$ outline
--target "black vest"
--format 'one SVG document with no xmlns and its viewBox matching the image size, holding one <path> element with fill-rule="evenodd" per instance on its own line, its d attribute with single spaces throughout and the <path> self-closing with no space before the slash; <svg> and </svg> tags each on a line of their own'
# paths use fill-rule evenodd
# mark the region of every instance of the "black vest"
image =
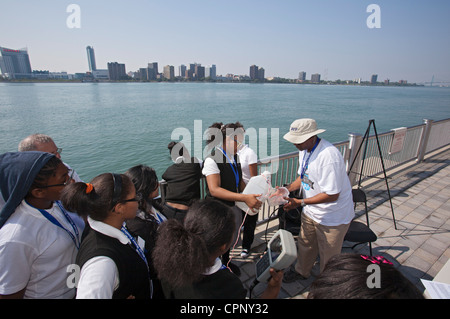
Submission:
<svg viewBox="0 0 450 319">
<path fill-rule="evenodd" d="M 210 157 L 215 161 L 220 171 L 220 177 L 221 183 L 220 187 L 232 192 L 238 192 L 238 189 L 236 189 L 236 181 L 234 173 L 230 163 L 225 156 L 219 149 L 216 153 L 216 150 L 213 150 Z M 217 198 L 211 196 L 207 183 L 206 184 L 206 197 L 213 198 L 220 201 L 229 206 L 234 206 L 236 202 L 228 201 Z M 241 165 L 238 160 L 238 155 L 234 155 L 234 160 L 236 164 L 239 178 L 238 183 L 242 180 L 242 174 Z"/>
<path fill-rule="evenodd" d="M 145 263 L 131 245 L 124 245 L 118 240 L 100 233 L 90 228 L 83 240 L 75 262 L 81 267 L 90 259 L 94 257 L 103 256 L 111 258 L 115 263 L 118 269 L 119 275 L 119 287 L 113 292 L 113 299 L 125 299 L 131 295 L 138 299 L 147 299 L 151 298 L 151 292 L 149 274 L 148 269 Z"/>
<path fill-rule="evenodd" d="M 167 187 L 165 197 L 165 201 L 181 204 L 188 206 L 194 201 L 200 199 L 201 195 L 200 188 L 200 180 L 202 176 L 201 168 L 200 164 L 195 162 L 195 158 L 191 157 L 191 163 L 176 163 L 168 167 L 166 171 L 163 173 L 162 177 L 167 183 Z"/>
</svg>

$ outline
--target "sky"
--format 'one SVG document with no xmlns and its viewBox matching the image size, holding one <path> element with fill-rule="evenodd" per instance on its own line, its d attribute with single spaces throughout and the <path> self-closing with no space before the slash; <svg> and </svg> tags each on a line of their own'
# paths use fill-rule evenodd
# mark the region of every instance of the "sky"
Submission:
<svg viewBox="0 0 450 319">
<path fill-rule="evenodd" d="M 378 81 L 389 79 L 393 81 L 406 80 L 410 83 L 430 82 L 434 75 L 434 81 L 450 82 L 450 1 L 444 0 L 228 0 L 133 0 L 127 1 L 107 0 L 0 0 L 0 46 L 13 49 L 28 48 L 32 70 L 65 71 L 71 73 L 88 71 L 86 46 L 94 46 L 98 69 L 106 69 L 108 62 L 125 63 L 127 72 L 135 71 L 151 62 L 158 62 L 160 73 L 165 65 L 174 65 L 176 76 L 180 64 L 200 63 L 204 66 L 216 65 L 218 75 L 234 74 L 248 75 L 250 66 L 254 64 L 264 68 L 266 77 L 298 78 L 299 71 L 305 71 L 309 80 L 312 73 L 320 73 L 322 78 L 328 80 L 369 80 L 372 74 L 378 74 Z M 78 20 L 73 20 L 73 11 L 66 12 L 70 4 L 77 4 L 80 8 Z M 371 3 L 378 5 L 379 13 L 366 10 Z M 367 21 L 379 22 L 379 28 L 369 28 Z M 68 21 L 79 22 L 79 27 L 69 28 Z"/>
</svg>

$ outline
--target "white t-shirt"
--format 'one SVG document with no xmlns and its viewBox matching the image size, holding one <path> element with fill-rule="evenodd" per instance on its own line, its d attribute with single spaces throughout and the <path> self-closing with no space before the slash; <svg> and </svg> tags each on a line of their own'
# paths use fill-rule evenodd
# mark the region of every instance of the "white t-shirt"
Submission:
<svg viewBox="0 0 450 319">
<path fill-rule="evenodd" d="M 217 164 L 212 158 L 208 157 L 207 157 L 204 162 L 202 173 L 205 177 L 206 176 L 213 174 L 220 174 L 220 171 L 217 165 Z"/>
<path fill-rule="evenodd" d="M 75 295 L 75 288 L 68 288 L 67 281 L 70 274 L 67 269 L 69 265 L 75 264 L 77 249 L 71 237 L 61 228 L 57 226 L 44 217 L 39 210 L 29 205 L 24 199 L 0 230 L 0 294 L 6 295 L 16 293 L 26 287 L 24 298 L 55 299 L 72 299 Z M 60 224 L 75 236 L 75 233 L 71 225 L 64 216 L 56 203 L 52 208 L 45 210 L 58 220 Z M 82 229 L 78 229 L 79 237 L 81 239 Z"/>
<path fill-rule="evenodd" d="M 203 163 L 202 175 L 207 176 L 213 174 L 220 174 L 220 170 L 217 164 L 213 158 L 211 157 L 207 157 Z M 233 163 L 234 163 L 234 157 L 229 157 L 231 158 L 227 158 Z M 222 150 L 216 148 L 216 152 L 220 152 L 223 154 Z"/>
<path fill-rule="evenodd" d="M 249 165 L 258 163 L 257 162 L 257 155 L 252 149 L 247 146 L 249 145 L 243 145 L 243 147 L 237 153 L 239 157 L 238 157 L 241 164 L 242 175 L 243 181 L 244 179 L 245 184 L 247 184 L 252 176 L 250 174 L 250 170 Z"/>
<path fill-rule="evenodd" d="M 354 216 L 351 184 L 347 175 L 344 160 L 338 149 L 328 141 L 322 139 L 317 147 L 313 152 L 310 159 L 302 181 L 302 187 L 304 198 L 309 198 L 321 193 L 325 193 L 331 195 L 339 194 L 338 200 L 334 202 L 310 205 L 306 205 L 303 210 L 306 215 L 315 221 L 323 225 L 330 226 L 335 226 L 350 223 Z M 306 151 L 299 151 L 299 167 L 298 174 L 301 175 L 303 167 L 310 153 Z"/>
</svg>

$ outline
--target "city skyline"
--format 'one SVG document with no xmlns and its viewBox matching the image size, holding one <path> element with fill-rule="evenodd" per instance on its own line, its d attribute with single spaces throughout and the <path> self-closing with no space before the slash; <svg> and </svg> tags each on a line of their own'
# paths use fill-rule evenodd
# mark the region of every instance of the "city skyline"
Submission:
<svg viewBox="0 0 450 319">
<path fill-rule="evenodd" d="M 298 78 L 299 72 L 306 71 L 307 77 L 318 72 L 323 80 L 350 80 L 361 78 L 368 82 L 372 74 L 378 74 L 378 82 L 388 79 L 392 82 L 406 80 L 410 83 L 430 82 L 433 76 L 436 81 L 450 81 L 450 63 L 448 57 L 450 42 L 447 35 L 450 30 L 450 23 L 446 16 L 450 8 L 450 2 L 444 1 L 349 1 L 343 0 L 291 1 L 239 1 L 216 2 L 197 0 L 188 3 L 174 0 L 164 1 L 135 1 L 128 3 L 98 0 L 94 2 L 84 0 L 78 1 L 80 23 L 79 28 L 69 28 L 68 23 L 71 13 L 68 9 L 71 2 L 45 0 L 8 2 L 2 5 L 1 29 L 9 31 L 0 35 L 0 44 L 5 47 L 19 49 L 27 46 L 33 69 L 73 73 L 89 71 L 86 56 L 86 45 L 95 47 L 97 69 L 106 69 L 108 62 L 125 63 L 127 71 L 134 71 L 156 60 L 161 66 L 172 65 L 177 69 L 182 64 L 197 63 L 217 66 L 217 75 L 235 74 L 242 75 L 249 74 L 249 65 L 259 65 L 265 69 L 265 77 Z M 377 4 L 380 9 L 380 27 L 370 28 L 368 20 L 372 13 L 367 11 L 371 4 Z"/>
</svg>

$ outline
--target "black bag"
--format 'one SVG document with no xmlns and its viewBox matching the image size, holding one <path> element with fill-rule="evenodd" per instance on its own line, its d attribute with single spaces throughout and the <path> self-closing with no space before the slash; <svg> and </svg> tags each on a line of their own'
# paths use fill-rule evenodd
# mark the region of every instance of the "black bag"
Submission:
<svg viewBox="0 0 450 319">
<path fill-rule="evenodd" d="M 283 205 L 280 205 L 278 212 L 279 222 L 279 229 L 283 229 L 291 232 L 294 236 L 298 235 L 300 231 L 301 221 L 301 214 L 303 207 L 300 207 L 286 211 L 284 210 Z M 293 198 L 302 199 L 300 190 L 290 193 L 289 197 Z"/>
</svg>

